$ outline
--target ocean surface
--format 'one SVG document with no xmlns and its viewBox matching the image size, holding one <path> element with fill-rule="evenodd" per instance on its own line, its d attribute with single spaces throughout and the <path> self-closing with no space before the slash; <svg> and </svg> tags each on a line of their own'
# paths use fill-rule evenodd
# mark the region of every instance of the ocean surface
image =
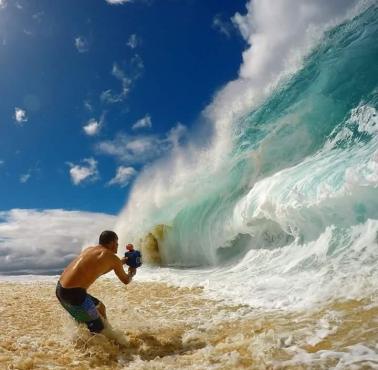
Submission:
<svg viewBox="0 0 378 370">
<path fill-rule="evenodd" d="M 90 337 L 84 329 L 75 326 L 55 302 L 53 294 L 56 277 L 24 283 L 26 279 L 8 278 L 0 281 L 2 326 L 0 340 L 0 367 L 23 369 L 39 368 L 160 369 L 378 369 L 378 34 L 378 7 L 375 1 L 358 14 L 327 30 L 307 55 L 298 69 L 284 78 L 262 99 L 221 127 L 215 122 L 213 141 L 175 149 L 171 159 L 164 159 L 147 169 L 136 183 L 116 228 L 123 242 L 133 242 L 142 252 L 146 264 L 139 269 L 134 283 L 125 288 L 113 279 L 100 281 L 91 291 L 108 305 L 112 333 L 109 339 L 103 336 Z M 24 318 L 20 296 L 34 301 Z"/>
</svg>

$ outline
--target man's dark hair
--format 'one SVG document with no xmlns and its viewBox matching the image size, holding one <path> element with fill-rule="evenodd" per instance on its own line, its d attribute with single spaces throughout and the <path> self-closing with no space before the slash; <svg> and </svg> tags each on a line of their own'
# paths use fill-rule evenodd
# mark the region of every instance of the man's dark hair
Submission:
<svg viewBox="0 0 378 370">
<path fill-rule="evenodd" d="M 118 240 L 118 236 L 117 235 L 114 231 L 107 230 L 102 232 L 99 238 L 99 244 L 102 245 L 106 245 L 110 243 L 115 240 Z"/>
</svg>

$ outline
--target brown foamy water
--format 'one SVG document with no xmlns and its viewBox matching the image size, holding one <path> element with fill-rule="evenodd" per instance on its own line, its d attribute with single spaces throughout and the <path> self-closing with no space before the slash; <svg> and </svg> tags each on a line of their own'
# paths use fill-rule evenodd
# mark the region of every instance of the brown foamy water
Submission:
<svg viewBox="0 0 378 370">
<path fill-rule="evenodd" d="M 179 288 L 160 283 L 133 282 L 128 287 L 113 279 L 101 279 L 95 283 L 89 292 L 105 303 L 111 328 L 107 328 L 106 335 L 91 335 L 84 326 L 75 324 L 55 299 L 55 284 L 50 281 L 38 281 L 27 283 L 0 281 L 0 369 L 237 369 L 378 369 L 378 306 L 376 297 L 369 297 L 360 301 L 335 301 L 311 310 L 294 312 L 278 311 L 265 312 L 246 306 L 233 306 L 207 299 L 199 288 Z"/>
</svg>

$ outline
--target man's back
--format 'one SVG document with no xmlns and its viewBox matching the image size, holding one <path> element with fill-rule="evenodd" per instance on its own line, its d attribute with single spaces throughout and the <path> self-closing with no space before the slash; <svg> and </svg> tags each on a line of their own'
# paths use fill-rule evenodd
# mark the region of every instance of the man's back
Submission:
<svg viewBox="0 0 378 370">
<path fill-rule="evenodd" d="M 63 272 L 60 278 L 61 285 L 65 288 L 73 288 L 80 287 L 86 289 L 100 276 L 108 272 L 114 268 L 115 260 L 116 256 L 106 248 L 100 245 L 92 247 L 86 249 L 76 258 L 71 262 Z"/>
</svg>

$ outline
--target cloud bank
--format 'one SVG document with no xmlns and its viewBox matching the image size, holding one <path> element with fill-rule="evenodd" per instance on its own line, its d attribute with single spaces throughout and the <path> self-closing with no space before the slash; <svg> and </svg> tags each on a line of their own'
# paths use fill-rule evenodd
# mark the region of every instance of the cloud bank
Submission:
<svg viewBox="0 0 378 370">
<path fill-rule="evenodd" d="M 4 275 L 17 274 L 58 274 L 85 246 L 97 244 L 99 234 L 106 229 L 112 229 L 115 221 L 115 216 L 98 213 L 91 213 L 75 211 L 67 211 L 58 209 L 41 211 L 35 210 L 14 209 L 6 212 L 0 212 L 0 274 Z"/>
</svg>

